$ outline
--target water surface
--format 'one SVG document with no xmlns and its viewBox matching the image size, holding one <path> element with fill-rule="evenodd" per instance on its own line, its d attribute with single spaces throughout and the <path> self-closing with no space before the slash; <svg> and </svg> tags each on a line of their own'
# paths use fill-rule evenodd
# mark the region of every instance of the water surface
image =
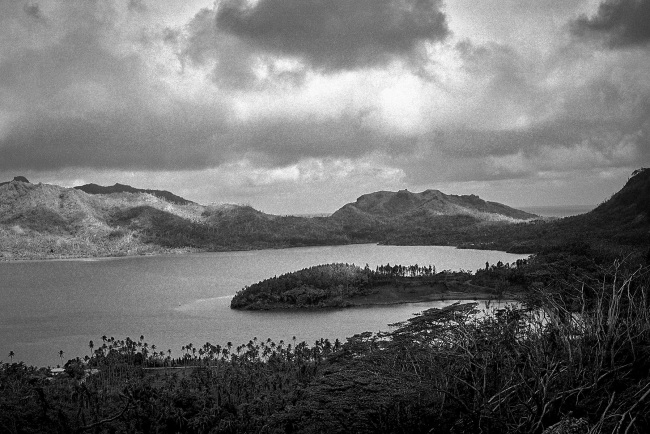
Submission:
<svg viewBox="0 0 650 434">
<path fill-rule="evenodd" d="M 159 350 L 171 349 L 175 355 L 180 355 L 180 347 L 190 342 L 200 346 L 207 342 L 222 345 L 229 341 L 236 345 L 254 338 L 290 341 L 293 337 L 310 343 L 319 338 L 340 339 L 365 331 L 388 330 L 387 324 L 408 319 L 412 314 L 444 303 L 438 302 L 338 310 L 256 312 L 231 310 L 228 305 L 233 294 L 245 286 L 269 277 L 315 265 L 336 262 L 354 263 L 358 265 L 403 264 L 435 265 L 438 270 L 476 270 L 486 263 L 511 262 L 526 256 L 493 251 L 464 250 L 437 246 L 380 246 L 367 244 L 360 245 L 317 247 L 267 250 L 85 260 L 13 262 L 0 263 L 0 360 L 9 361 L 7 354 L 12 350 L 16 355 L 14 360 L 40 366 L 60 364 L 59 351 L 65 351 L 64 359 L 89 354 L 88 341 L 100 344 L 102 335 L 136 339 L 141 335 Z"/>
</svg>

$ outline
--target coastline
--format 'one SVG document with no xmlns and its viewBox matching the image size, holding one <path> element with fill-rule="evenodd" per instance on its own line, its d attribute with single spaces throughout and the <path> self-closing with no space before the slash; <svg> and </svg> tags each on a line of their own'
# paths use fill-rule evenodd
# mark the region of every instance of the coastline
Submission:
<svg viewBox="0 0 650 434">
<path fill-rule="evenodd" d="M 181 255 L 204 253 L 235 252 L 242 252 L 264 250 L 279 250 L 299 248 L 333 247 L 355 245 L 407 246 L 402 244 L 388 244 L 377 242 L 361 242 L 359 243 L 331 244 L 297 245 L 290 245 L 241 248 L 207 249 L 189 247 L 150 249 L 136 250 L 132 253 L 127 253 L 121 252 L 117 254 L 74 254 L 70 255 L 56 254 L 44 254 L 46 255 L 34 254 L 17 255 L 4 251 L 0 251 L 0 263 L 36 262 L 57 261 L 94 260 L 100 260 L 124 258 Z M 499 249 L 498 246 L 469 246 L 461 244 L 457 245 L 439 244 L 419 244 L 415 245 L 409 244 L 408 246 L 420 246 L 449 247 L 461 250 L 477 250 L 519 254 L 535 254 L 533 253 L 512 252 L 505 249 Z"/>
<path fill-rule="evenodd" d="M 341 300 L 339 304 L 330 304 L 326 301 L 315 305 L 275 304 L 253 304 L 248 306 L 235 308 L 235 310 L 250 311 L 282 311 L 299 310 L 303 311 L 318 310 L 341 309 L 356 307 L 387 306 L 404 304 L 446 301 L 517 301 L 517 293 L 512 291 L 497 293 L 491 288 L 474 285 L 470 281 L 460 283 L 451 283 L 446 284 L 438 283 L 432 286 L 428 285 L 405 287 L 392 285 L 380 286 L 373 294 L 359 295 Z"/>
</svg>

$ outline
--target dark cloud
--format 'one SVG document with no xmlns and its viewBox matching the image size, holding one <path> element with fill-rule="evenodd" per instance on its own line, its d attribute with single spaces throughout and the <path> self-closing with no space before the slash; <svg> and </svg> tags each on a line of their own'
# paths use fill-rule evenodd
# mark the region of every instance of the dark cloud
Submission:
<svg viewBox="0 0 650 434">
<path fill-rule="evenodd" d="M 411 136 L 388 135 L 365 126 L 357 116 L 344 115 L 339 118 L 322 120 L 308 119 L 297 120 L 279 119 L 255 122 L 240 128 L 233 128 L 235 134 L 231 141 L 239 144 L 244 150 L 254 150 L 264 154 L 266 159 L 278 165 L 283 165 L 297 162 L 304 158 L 322 158 L 326 157 L 349 158 L 361 157 L 369 152 L 378 150 L 387 153 L 410 152 L 414 147 L 416 138 Z"/>
<path fill-rule="evenodd" d="M 217 12 L 213 9 L 205 8 L 196 14 L 186 27 L 187 34 L 184 40 L 177 38 L 167 42 L 179 44 L 180 50 L 179 58 L 182 64 L 189 62 L 195 65 L 209 65 L 213 68 L 212 79 L 218 86 L 225 89 L 248 90 L 262 90 L 277 84 L 297 85 L 303 81 L 306 72 L 304 67 L 289 71 L 278 69 L 274 63 L 275 58 L 256 47 L 252 46 L 237 36 L 220 31 L 215 24 Z M 260 78 L 256 73 L 261 68 L 265 69 L 266 77 Z"/>
<path fill-rule="evenodd" d="M 42 13 L 38 4 L 28 3 L 26 3 L 23 8 L 26 14 L 32 17 L 37 19 L 41 19 L 43 18 Z"/>
<path fill-rule="evenodd" d="M 276 54 L 299 57 L 314 67 L 326 71 L 355 69 L 361 67 L 383 65 L 397 57 L 405 58 L 414 57 L 420 44 L 425 41 L 440 41 L 449 34 L 445 14 L 440 10 L 442 1 L 438 0 L 333 0 L 325 2 L 320 0 L 261 0 L 253 6 L 248 6 L 244 0 L 231 0 L 219 6 L 216 17 L 217 29 L 240 38 L 252 47 Z"/>
<path fill-rule="evenodd" d="M 161 169 L 178 170 L 211 167 L 222 163 L 226 153 L 216 151 L 214 138 L 218 131 L 218 126 L 201 118 L 195 113 L 193 118 L 188 119 L 181 116 L 153 116 L 147 112 L 137 114 L 135 109 L 122 114 L 114 114 L 93 119 L 81 118 L 40 117 L 32 119 L 15 128 L 0 143 L 0 169 L 34 169 L 41 170 L 74 167 L 88 167 L 110 169 L 140 169 L 157 170 Z"/>
<path fill-rule="evenodd" d="M 438 1 L 261 0 L 249 9 L 239 2 L 200 11 L 186 26 L 153 28 L 148 45 L 138 43 L 140 28 L 155 27 L 150 14 L 126 14 L 141 2 L 91 2 L 81 0 L 55 3 L 41 9 L 24 9 L 24 2 L 0 2 L 0 40 L 9 42 L 0 46 L 0 170 L 58 170 L 65 167 L 128 170 L 196 170 L 249 160 L 251 167 L 284 168 L 307 160 L 369 162 L 404 174 L 411 181 L 423 184 L 444 180 L 512 179 L 555 168 L 568 171 L 575 167 L 617 167 L 628 164 L 650 164 L 650 79 L 647 74 L 650 61 L 637 50 L 606 51 L 594 62 L 590 45 L 571 44 L 575 52 L 586 53 L 579 60 L 560 52 L 558 60 L 533 59 L 519 47 L 496 43 L 462 43 L 437 48 L 454 58 L 454 69 L 445 70 L 446 56 L 437 65 L 446 78 L 438 83 L 416 79 L 409 67 L 320 76 L 316 73 L 380 66 L 394 58 L 411 60 L 423 41 L 438 41 L 447 35 L 446 19 Z M 305 87 L 282 86 L 299 83 L 306 76 Z M 423 112 L 404 110 L 412 103 Z M 176 54 L 186 67 L 177 67 Z"/>
<path fill-rule="evenodd" d="M 60 3 L 52 13 L 53 25 L 34 28 L 30 38 L 17 39 L 12 47 L 0 46 L 0 167 L 4 169 L 37 169 L 73 167 L 114 168 L 145 168 L 149 169 L 203 167 L 220 164 L 225 157 L 214 138 L 223 127 L 225 118 L 220 104 L 195 103 L 177 97 L 152 77 L 145 60 L 135 52 L 115 47 L 129 47 L 123 40 L 113 38 L 119 32 L 114 21 L 114 11 L 104 5 L 85 1 Z M 3 34 L 0 25 L 0 40 L 7 32 L 20 30 L 17 23 Z M 18 16 L 21 6 L 8 11 Z"/>
<path fill-rule="evenodd" d="M 602 38 L 610 48 L 645 46 L 650 42 L 650 0 L 608 0 L 600 4 L 597 14 L 592 17 L 582 17 L 572 22 L 572 29 L 575 34 L 581 37 L 591 37 Z"/>
<path fill-rule="evenodd" d="M 128 5 L 128 10 L 130 11 L 142 13 L 147 11 L 147 6 L 144 1 L 145 0 L 129 0 Z"/>
</svg>

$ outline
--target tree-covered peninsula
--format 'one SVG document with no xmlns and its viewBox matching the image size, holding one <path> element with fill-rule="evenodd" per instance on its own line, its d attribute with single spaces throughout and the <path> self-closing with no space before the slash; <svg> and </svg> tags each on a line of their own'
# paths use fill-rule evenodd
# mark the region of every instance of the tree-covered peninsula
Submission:
<svg viewBox="0 0 650 434">
<path fill-rule="evenodd" d="M 467 271 L 452 272 L 448 270 L 437 272 L 435 266 L 405 265 L 383 265 L 372 269 L 367 265 L 363 268 L 353 264 L 335 263 L 315 266 L 269 278 L 244 288 L 235 295 L 231 302 L 231 308 L 252 310 L 275 309 L 352 307 L 350 306 L 390 304 L 451 299 L 487 299 L 504 297 L 505 285 L 499 285 L 500 275 L 511 269 L 514 270 L 528 261 L 521 260 L 511 264 L 486 264 L 486 269 L 478 271 L 476 275 Z M 480 286 L 473 282 L 474 277 L 479 277 L 483 280 Z M 500 271 L 499 277 L 490 276 L 486 278 L 486 273 L 493 274 Z M 515 290 L 515 285 L 508 285 L 508 289 Z"/>
</svg>

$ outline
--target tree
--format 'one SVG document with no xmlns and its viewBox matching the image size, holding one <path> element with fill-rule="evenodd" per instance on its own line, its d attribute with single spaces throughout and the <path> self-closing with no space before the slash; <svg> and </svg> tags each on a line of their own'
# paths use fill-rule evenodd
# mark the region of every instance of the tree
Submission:
<svg viewBox="0 0 650 434">
<path fill-rule="evenodd" d="M 10 351 L 8 355 L 12 362 L 13 362 L 13 358 L 15 355 L 14 351 Z"/>
</svg>

